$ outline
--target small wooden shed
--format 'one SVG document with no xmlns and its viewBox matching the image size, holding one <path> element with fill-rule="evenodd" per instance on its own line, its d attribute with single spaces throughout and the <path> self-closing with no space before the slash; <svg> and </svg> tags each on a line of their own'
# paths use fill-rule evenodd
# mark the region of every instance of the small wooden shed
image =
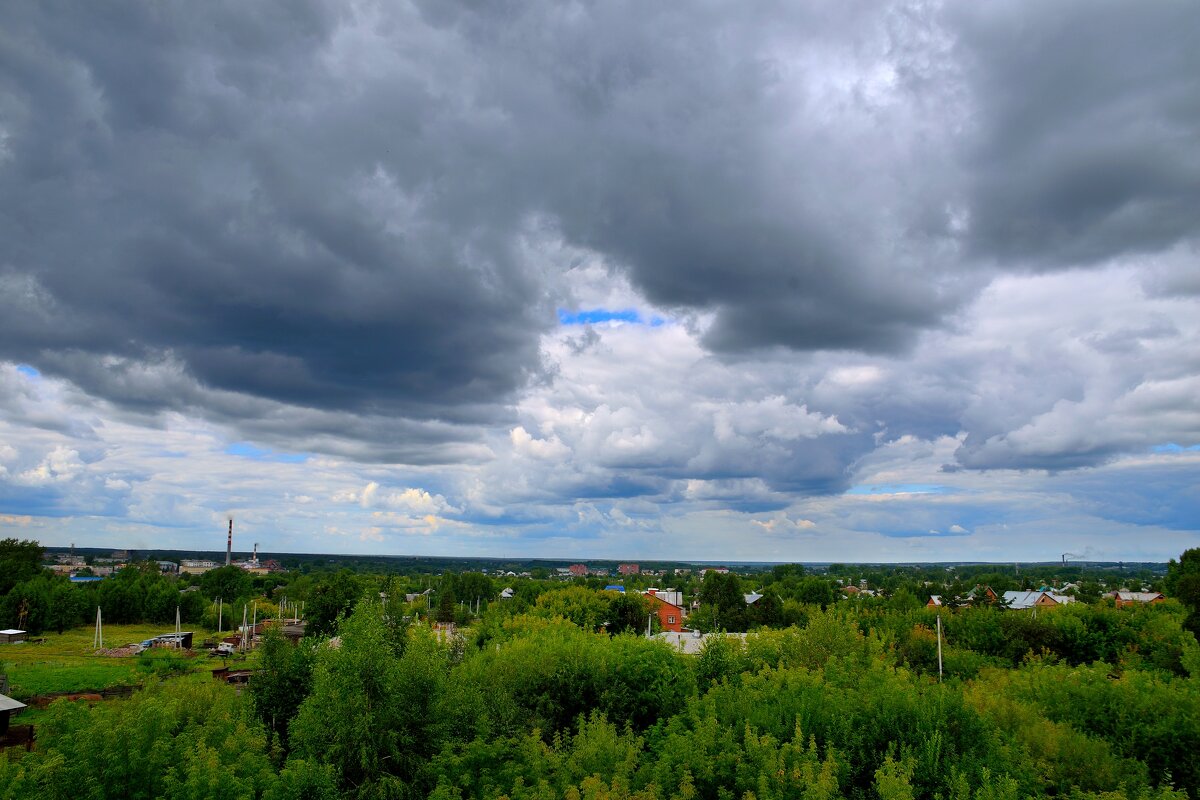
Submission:
<svg viewBox="0 0 1200 800">
<path fill-rule="evenodd" d="M 15 629 L 5 629 L 0 631 L 0 643 L 16 643 L 24 640 L 26 635 L 26 631 Z"/>
</svg>

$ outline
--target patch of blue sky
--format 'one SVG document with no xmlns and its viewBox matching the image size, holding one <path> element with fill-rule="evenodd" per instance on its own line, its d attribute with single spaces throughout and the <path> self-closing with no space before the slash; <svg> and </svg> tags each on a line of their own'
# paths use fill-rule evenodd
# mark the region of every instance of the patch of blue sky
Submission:
<svg viewBox="0 0 1200 800">
<path fill-rule="evenodd" d="M 925 531 L 913 530 L 897 530 L 885 532 L 882 534 L 890 538 L 946 538 L 963 537 L 972 535 L 970 530 L 963 529 L 961 530 L 948 530 L 944 531 L 932 530 Z"/>
<path fill-rule="evenodd" d="M 1200 452 L 1200 444 L 1188 446 L 1182 446 L 1172 442 L 1156 445 L 1151 447 L 1151 451 L 1155 453 L 1172 453 L 1195 452 Z"/>
<path fill-rule="evenodd" d="M 947 487 L 936 484 L 881 484 L 879 485 L 861 485 L 855 486 L 846 491 L 845 495 L 880 495 L 903 494 L 943 494 L 947 492 Z"/>
<path fill-rule="evenodd" d="M 226 454 L 247 458 L 258 461 L 264 461 L 282 463 L 305 463 L 308 459 L 308 455 L 304 454 L 281 453 L 267 449 L 261 448 L 248 442 L 236 442 L 229 445 L 224 449 Z"/>
<path fill-rule="evenodd" d="M 573 312 L 559 308 L 557 312 L 559 323 L 564 326 L 596 324 L 608 322 L 619 322 L 646 325 L 650 327 L 658 327 L 665 324 L 666 320 L 656 315 L 647 318 L 635 309 L 606 309 L 602 308 L 588 309 L 583 309 Z"/>
<path fill-rule="evenodd" d="M 18 364 L 16 367 L 17 372 L 30 379 L 37 379 L 41 377 L 40 371 L 33 367 L 27 364 Z"/>
<path fill-rule="evenodd" d="M 20 487 L 9 484 L 0 483 L 0 514 L 39 517 L 50 517 L 54 518 L 71 516 L 76 512 L 64 505 L 63 491 L 56 487 Z"/>
</svg>

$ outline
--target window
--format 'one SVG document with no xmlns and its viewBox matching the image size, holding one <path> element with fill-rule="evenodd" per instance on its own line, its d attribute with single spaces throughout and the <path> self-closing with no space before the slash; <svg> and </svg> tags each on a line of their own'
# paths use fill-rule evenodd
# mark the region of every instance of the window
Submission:
<svg viewBox="0 0 1200 800">
<path fill-rule="evenodd" d="M 668 624 L 674 624 L 676 620 L 674 616 L 668 615 L 667 620 Z"/>
</svg>

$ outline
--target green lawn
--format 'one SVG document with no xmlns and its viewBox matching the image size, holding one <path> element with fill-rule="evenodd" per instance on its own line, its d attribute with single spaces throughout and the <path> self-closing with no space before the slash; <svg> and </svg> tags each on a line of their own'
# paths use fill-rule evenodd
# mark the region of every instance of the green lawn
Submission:
<svg viewBox="0 0 1200 800">
<path fill-rule="evenodd" d="M 44 693 L 98 691 L 115 686 L 139 684 L 150 673 L 139 665 L 138 657 L 110 657 L 96 654 L 92 648 L 93 630 L 88 626 L 60 634 L 46 633 L 42 643 L 28 643 L 0 646 L 0 662 L 8 672 L 11 696 L 21 699 Z M 171 625 L 108 625 L 104 631 L 105 647 L 114 648 L 170 632 Z M 210 670 L 220 665 L 221 661 L 200 655 L 188 661 L 188 668 L 196 670 Z M 196 646 L 213 633 L 194 628 Z"/>
</svg>

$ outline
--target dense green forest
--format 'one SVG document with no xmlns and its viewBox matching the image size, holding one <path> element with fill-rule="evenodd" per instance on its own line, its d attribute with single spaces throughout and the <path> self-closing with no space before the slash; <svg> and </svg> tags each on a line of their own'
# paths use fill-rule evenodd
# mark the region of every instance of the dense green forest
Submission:
<svg viewBox="0 0 1200 800">
<path fill-rule="evenodd" d="M 839 601 L 834 577 L 815 577 L 793 568 L 744 579 L 713 574 L 694 585 L 701 609 L 720 609 L 746 584 L 775 587 L 777 618 L 732 620 L 751 633 L 708 636 L 699 655 L 686 655 L 612 621 L 642 619 L 639 599 L 578 584 L 516 580 L 513 600 L 496 601 L 486 575 L 447 575 L 427 582 L 438 591 L 407 601 L 400 578 L 343 573 L 287 577 L 275 585 L 211 586 L 189 594 L 287 591 L 313 608 L 316 635 L 294 646 L 270 632 L 255 655 L 257 669 L 245 693 L 199 675 L 154 682 L 128 699 L 86 706 L 58 701 L 39 720 L 36 750 L 0 757 L 0 798 L 590 798 L 932 798 L 973 800 L 1034 797 L 1125 798 L 1200 798 L 1200 649 L 1190 629 L 1196 618 L 1200 551 L 1188 551 L 1165 579 L 1182 600 L 1120 609 L 1103 600 L 1030 613 L 982 603 L 941 611 L 942 669 L 938 671 L 938 616 L 907 583 L 881 597 Z M 455 632 L 433 631 L 418 615 L 471 622 Z M 144 569 L 112 583 L 169 580 Z M 23 583 L 50 579 L 37 573 L 7 586 L 10 593 Z"/>
</svg>

